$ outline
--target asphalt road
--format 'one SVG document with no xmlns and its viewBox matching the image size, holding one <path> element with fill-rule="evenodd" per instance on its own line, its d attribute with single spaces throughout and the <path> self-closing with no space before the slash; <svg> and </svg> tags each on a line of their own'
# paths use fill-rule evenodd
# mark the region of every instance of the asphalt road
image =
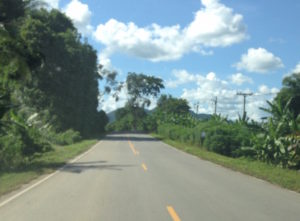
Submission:
<svg viewBox="0 0 300 221">
<path fill-rule="evenodd" d="M 179 151 L 146 135 L 138 134 L 124 134 L 120 135 L 111 135 L 95 146 L 86 154 L 76 161 L 68 165 L 49 177 L 43 179 L 28 189 L 22 190 L 14 199 L 8 198 L 0 200 L 0 221 L 67 221 L 71 220 L 86 221 L 169 221 L 202 221 L 217 221 L 252 220 L 259 221 L 300 220 L 300 194 L 280 188 L 258 179 L 238 173 Z"/>
</svg>

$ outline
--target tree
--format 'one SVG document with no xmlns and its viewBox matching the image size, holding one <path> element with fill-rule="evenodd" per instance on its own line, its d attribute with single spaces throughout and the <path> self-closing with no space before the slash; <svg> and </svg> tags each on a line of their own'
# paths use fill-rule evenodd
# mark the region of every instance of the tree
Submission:
<svg viewBox="0 0 300 221">
<path fill-rule="evenodd" d="M 179 98 L 175 98 L 170 95 L 161 95 L 157 103 L 157 109 L 162 112 L 174 114 L 188 114 L 190 109 L 187 100 Z"/>
<path fill-rule="evenodd" d="M 133 106 L 143 107 L 149 107 L 151 103 L 150 96 L 155 97 L 157 97 L 160 92 L 160 90 L 164 88 L 163 81 L 162 79 L 151 76 L 143 75 L 145 74 L 128 73 L 126 83 L 128 95 L 130 96 L 128 103 Z"/>
<path fill-rule="evenodd" d="M 284 106 L 289 102 L 288 108 L 293 112 L 295 116 L 298 116 L 300 112 L 300 73 L 295 73 L 289 76 L 288 76 L 283 79 L 283 87 L 277 95 L 275 99 L 275 100 L 280 101 L 282 106 Z"/>
<path fill-rule="evenodd" d="M 11 168 L 24 161 L 24 156 L 31 157 L 37 151 L 42 152 L 50 149 L 50 142 L 56 142 L 60 136 L 63 144 L 65 139 L 73 141 L 81 136 L 90 136 L 104 132 L 104 128 L 108 120 L 104 111 L 98 111 L 98 98 L 99 94 L 98 81 L 102 79 L 98 72 L 97 61 L 97 53 L 86 41 L 82 41 L 81 37 L 69 18 L 63 13 L 57 10 L 48 11 L 42 8 L 38 0 L 0 0 L 0 166 Z M 116 77 L 109 74 L 110 78 Z"/>
<path fill-rule="evenodd" d="M 298 136 L 297 138 L 297 134 L 299 134 L 300 124 L 300 116 L 296 117 L 293 111 L 291 104 L 293 100 L 293 96 L 291 96 L 287 102 L 279 100 L 287 97 L 280 95 L 272 102 L 267 101 L 269 108 L 260 108 L 263 110 L 271 114 L 272 115 L 268 118 L 268 122 L 263 125 L 264 133 L 261 137 L 257 136 L 253 143 L 256 150 L 258 158 L 261 160 L 275 164 L 280 164 L 284 167 L 289 167 L 300 168 L 300 141 Z"/>
<path fill-rule="evenodd" d="M 116 121 L 108 126 L 109 130 L 119 131 L 132 130 L 147 130 L 147 114 L 144 107 L 149 107 L 151 103 L 151 98 L 155 98 L 160 94 L 160 90 L 164 88 L 163 81 L 162 79 L 151 76 L 143 75 L 145 74 L 128 73 L 128 75 L 125 83 L 116 86 L 117 90 L 119 90 L 121 85 L 126 87 L 128 95 L 128 99 L 124 108 L 119 108 L 116 112 Z M 107 71 L 106 75 L 109 73 Z"/>
<path fill-rule="evenodd" d="M 140 108 L 144 109 L 145 107 L 149 107 L 151 103 L 151 101 L 149 97 L 157 97 L 160 92 L 160 90 L 164 88 L 163 81 L 162 79 L 151 76 L 143 75 L 145 74 L 128 73 L 128 75 L 126 81 L 127 90 L 129 97 L 129 101 L 128 99 L 127 105 L 131 107 L 130 109 L 132 110 L 134 118 L 133 122 L 133 126 L 136 131 L 137 127 L 137 121 L 141 120 L 139 116 L 139 110 Z"/>
<path fill-rule="evenodd" d="M 106 122 L 103 117 L 97 117 L 102 114 L 97 111 L 99 91 L 98 86 L 98 80 L 102 79 L 98 72 L 97 61 L 97 52 L 86 42 L 82 42 L 79 34 L 69 18 L 58 10 L 51 10 L 50 12 L 44 9 L 40 9 L 31 12 L 22 24 L 20 33 L 22 39 L 29 51 L 37 52 L 43 59 L 43 65 L 32 70 L 32 81 L 26 87 L 21 95 L 27 106 L 34 107 L 39 113 L 46 109 L 49 113 L 46 119 L 41 119 L 46 123 L 51 122 L 56 131 L 61 132 L 71 128 L 79 132 L 84 136 L 103 131 Z M 95 119 L 101 120 L 95 125 Z M 103 128 L 100 131 L 99 126 Z M 30 61 L 34 60 L 31 57 Z"/>
<path fill-rule="evenodd" d="M 25 12 L 25 8 L 26 2 L 22 0 L 1 0 L 0 3 L 0 23 L 4 24 L 5 26 L 9 24 L 14 20 L 20 17 L 23 17 Z"/>
</svg>

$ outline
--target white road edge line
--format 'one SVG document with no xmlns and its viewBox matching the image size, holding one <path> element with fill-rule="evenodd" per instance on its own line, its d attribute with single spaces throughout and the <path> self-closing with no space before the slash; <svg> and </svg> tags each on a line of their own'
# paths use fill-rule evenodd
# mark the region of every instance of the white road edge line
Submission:
<svg viewBox="0 0 300 221">
<path fill-rule="evenodd" d="M 82 158 L 88 154 L 98 145 L 102 143 L 102 140 L 101 140 L 88 150 L 82 154 L 73 159 L 69 161 L 62 167 L 58 169 L 54 172 L 50 174 L 41 180 L 28 187 L 20 192 L 16 194 L 4 201 L 5 202 L 0 203 L 0 208 L 4 206 L 15 199 L 21 196 L 27 192 L 38 186 L 43 183 L 49 179 L 62 171 L 62 169 L 63 169 L 70 164 L 71 164 L 77 161 Z"/>
</svg>

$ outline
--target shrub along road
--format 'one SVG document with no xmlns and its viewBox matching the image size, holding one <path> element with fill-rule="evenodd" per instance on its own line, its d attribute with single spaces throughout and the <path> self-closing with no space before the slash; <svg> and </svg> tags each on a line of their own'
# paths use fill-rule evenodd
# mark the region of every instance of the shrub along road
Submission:
<svg viewBox="0 0 300 221">
<path fill-rule="evenodd" d="M 273 220 L 299 220 L 300 214 L 300 194 L 280 188 L 258 179 L 238 173 L 179 151 L 147 135 L 135 134 L 124 134 L 120 135 L 109 135 L 79 159 L 69 164 L 47 179 L 42 180 L 29 189 L 24 190 L 11 201 L 9 197 L 0 201 L 0 220 L 32 221 L 43 220 L 122 220 L 126 221 L 139 220 L 188 220 L 192 221 L 199 220 Z"/>
</svg>

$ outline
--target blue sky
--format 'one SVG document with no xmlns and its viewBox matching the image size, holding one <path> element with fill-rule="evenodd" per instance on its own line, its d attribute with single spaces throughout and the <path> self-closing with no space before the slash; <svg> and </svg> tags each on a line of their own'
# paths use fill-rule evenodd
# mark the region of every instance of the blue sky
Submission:
<svg viewBox="0 0 300 221">
<path fill-rule="evenodd" d="M 257 120 L 266 115 L 258 109 L 266 104 L 265 100 L 270 100 L 280 88 L 283 77 L 294 71 L 300 71 L 300 32 L 297 24 L 300 20 L 300 1 L 294 0 L 283 1 L 279 0 L 179 0 L 129 0 L 125 1 L 115 0 L 46 0 L 52 7 L 58 8 L 69 16 L 80 31 L 98 51 L 99 62 L 109 69 L 116 69 L 119 73 L 118 80 L 125 80 L 127 72 L 134 72 L 154 75 L 163 79 L 166 87 L 163 92 L 177 97 L 181 97 L 188 100 L 192 108 L 199 102 L 199 113 L 212 113 L 213 109 L 212 98 L 218 97 L 218 113 L 236 119 L 242 111 L 242 97 L 235 96 L 238 91 L 253 92 L 254 96 L 247 98 L 247 113 L 252 118 Z M 121 101 L 117 103 L 109 96 L 103 97 L 100 107 L 107 111 L 111 111 L 123 105 L 126 99 L 126 91 L 121 92 Z"/>
</svg>

